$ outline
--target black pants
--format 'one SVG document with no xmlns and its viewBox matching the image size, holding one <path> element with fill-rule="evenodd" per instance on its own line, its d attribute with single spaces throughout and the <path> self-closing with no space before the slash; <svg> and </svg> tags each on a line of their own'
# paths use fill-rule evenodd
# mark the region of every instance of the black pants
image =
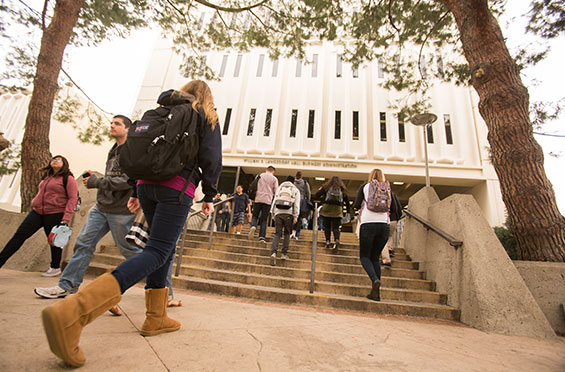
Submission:
<svg viewBox="0 0 565 372">
<path fill-rule="evenodd" d="M 41 215 L 32 210 L 26 217 L 22 223 L 18 228 L 15 234 L 0 253 L 0 267 L 2 267 L 8 259 L 20 249 L 24 242 L 42 227 L 43 227 L 46 236 L 48 236 L 54 226 L 60 223 L 63 217 L 64 213 Z M 61 248 L 50 246 L 51 250 L 51 268 L 60 268 L 60 264 L 62 252 Z"/>
<path fill-rule="evenodd" d="M 390 231 L 390 225 L 386 223 L 365 223 L 360 226 L 359 242 L 360 244 L 360 260 L 364 269 L 373 282 L 381 279 L 381 271 L 379 257 L 388 240 Z"/>
<path fill-rule="evenodd" d="M 331 234 L 333 230 L 334 237 L 334 241 L 339 241 L 340 237 L 340 232 L 339 227 L 341 223 L 341 218 L 339 217 L 323 217 L 323 224 L 326 241 L 328 243 L 331 239 Z"/>
<path fill-rule="evenodd" d="M 271 207 L 270 204 L 262 203 L 253 203 L 253 211 L 251 225 L 257 227 L 259 224 L 259 238 L 262 239 L 266 238 L 267 222 Z"/>
</svg>

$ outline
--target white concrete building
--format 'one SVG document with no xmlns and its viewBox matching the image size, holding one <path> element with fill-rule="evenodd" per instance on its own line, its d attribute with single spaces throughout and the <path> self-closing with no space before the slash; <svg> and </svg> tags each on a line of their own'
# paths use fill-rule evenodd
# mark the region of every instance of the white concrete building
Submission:
<svg viewBox="0 0 565 372">
<path fill-rule="evenodd" d="M 239 167 L 246 174 L 256 174 L 270 164 L 277 168 L 277 176 L 293 175 L 299 169 L 315 189 L 323 182 L 314 179 L 338 175 L 345 181 L 351 198 L 373 167 L 381 168 L 393 184 L 393 189 L 404 202 L 425 184 L 424 130 L 398 118 L 388 106 L 396 94 L 379 87 L 385 76 L 377 60 L 355 70 L 340 58 L 341 46 L 328 43 L 315 43 L 307 49 L 307 63 L 294 59 L 270 60 L 265 50 L 256 50 L 243 54 L 229 51 L 205 53 L 207 62 L 222 80 L 209 82 L 214 96 L 223 136 L 224 173 L 219 183 L 224 193 L 233 188 L 235 168 Z M 478 99 L 471 88 L 459 87 L 436 79 L 430 91 L 433 112 L 439 117 L 429 131 L 428 147 L 431 184 L 442 198 L 454 193 L 473 194 L 493 227 L 502 224 L 505 217 L 498 179 L 488 158 L 486 134 L 486 127 L 477 110 Z M 155 47 L 135 107 L 135 113 L 155 107 L 159 92 L 172 88 L 177 89 L 189 80 L 181 76 L 178 67 L 183 62 L 167 41 L 161 40 Z M 250 180 L 245 177 L 239 180 L 244 184 Z"/>
</svg>

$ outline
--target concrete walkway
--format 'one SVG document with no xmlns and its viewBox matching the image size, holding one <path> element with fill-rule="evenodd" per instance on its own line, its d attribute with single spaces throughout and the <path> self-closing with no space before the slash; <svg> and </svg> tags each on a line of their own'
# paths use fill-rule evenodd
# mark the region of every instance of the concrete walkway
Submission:
<svg viewBox="0 0 565 372">
<path fill-rule="evenodd" d="M 183 301 L 183 307 L 169 309 L 170 316 L 182 322 L 182 329 L 178 332 L 145 338 L 136 333 L 144 319 L 144 291 L 140 285 L 125 293 L 120 306 L 125 315 L 121 317 L 105 314 L 83 330 L 81 342 L 87 361 L 81 371 L 289 371 L 565 371 L 565 338 L 551 340 L 489 334 L 456 323 L 318 310 L 269 304 L 177 290 L 176 297 Z M 56 300 L 40 300 L 33 292 L 33 287 L 55 285 L 58 278 L 43 278 L 39 274 L 0 269 L 0 371 L 55 371 L 71 369 L 50 352 L 41 324 L 40 313 L 43 307 Z"/>
</svg>

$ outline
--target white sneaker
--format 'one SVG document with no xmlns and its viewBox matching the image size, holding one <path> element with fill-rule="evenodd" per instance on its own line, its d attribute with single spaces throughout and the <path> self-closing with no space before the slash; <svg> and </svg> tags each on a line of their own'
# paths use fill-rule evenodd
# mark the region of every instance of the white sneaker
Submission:
<svg viewBox="0 0 565 372">
<path fill-rule="evenodd" d="M 242 233 L 240 232 L 236 232 L 237 235 L 240 235 Z"/>
<path fill-rule="evenodd" d="M 291 234 L 290 237 L 290 239 L 296 239 L 295 234 Z"/>
<path fill-rule="evenodd" d="M 249 240 L 250 239 L 253 237 L 256 230 L 256 227 L 254 226 L 252 226 L 249 231 L 248 236 Z"/>
<path fill-rule="evenodd" d="M 61 269 L 59 268 L 52 268 L 50 267 L 46 272 L 41 274 L 41 276 L 46 277 L 53 277 L 57 276 L 61 274 Z"/>
<path fill-rule="evenodd" d="M 39 296 L 43 298 L 55 299 L 59 298 L 63 298 L 76 292 L 77 291 L 70 290 L 66 290 L 58 286 L 52 286 L 54 287 L 49 287 L 43 288 L 39 287 L 34 289 L 34 292 Z"/>
<path fill-rule="evenodd" d="M 286 261 L 287 260 L 289 259 L 289 256 L 285 254 L 282 254 L 281 259 Z"/>
<path fill-rule="evenodd" d="M 272 253 L 270 257 L 271 257 L 271 261 L 270 262 L 271 266 L 275 266 L 276 264 L 276 253 Z"/>
</svg>

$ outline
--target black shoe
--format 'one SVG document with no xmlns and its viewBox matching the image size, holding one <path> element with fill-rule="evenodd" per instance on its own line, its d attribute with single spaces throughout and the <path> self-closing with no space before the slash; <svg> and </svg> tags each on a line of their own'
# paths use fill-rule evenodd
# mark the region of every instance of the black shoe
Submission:
<svg viewBox="0 0 565 372">
<path fill-rule="evenodd" d="M 375 280 L 377 281 L 373 282 L 371 291 L 369 295 L 367 295 L 367 298 L 376 301 L 380 301 L 380 284 L 381 284 L 380 280 Z"/>
<path fill-rule="evenodd" d="M 339 248 L 340 244 L 339 240 L 336 240 L 334 244 L 332 249 L 334 253 L 338 253 L 337 252 Z"/>
<path fill-rule="evenodd" d="M 387 263 L 382 263 L 383 266 L 386 266 L 391 267 L 391 262 Z"/>
<path fill-rule="evenodd" d="M 330 241 L 326 241 L 325 246 L 325 248 L 330 248 Z"/>
</svg>

